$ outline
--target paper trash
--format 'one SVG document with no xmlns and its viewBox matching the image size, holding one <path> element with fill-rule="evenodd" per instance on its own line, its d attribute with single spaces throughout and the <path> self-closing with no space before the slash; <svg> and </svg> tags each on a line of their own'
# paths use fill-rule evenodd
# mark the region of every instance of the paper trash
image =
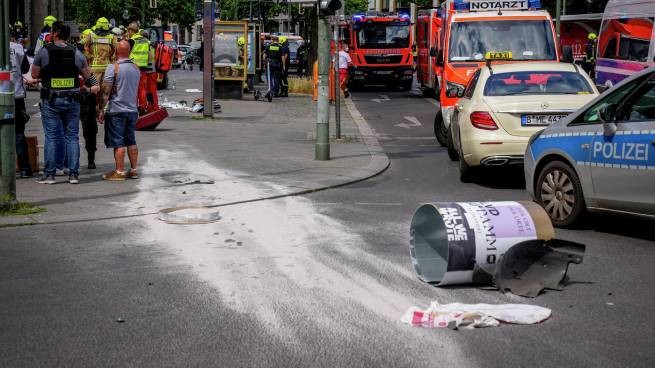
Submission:
<svg viewBox="0 0 655 368">
<path fill-rule="evenodd" d="M 501 323 L 520 324 L 524 325 L 541 323 L 550 317 L 552 313 L 550 309 L 533 305 L 521 304 L 501 304 L 497 305 L 485 304 L 468 304 L 454 303 L 442 305 L 435 301 L 425 310 L 413 306 L 400 318 L 401 322 L 417 327 L 436 328 L 446 328 L 453 329 L 464 328 L 468 329 L 499 326 Z"/>
</svg>

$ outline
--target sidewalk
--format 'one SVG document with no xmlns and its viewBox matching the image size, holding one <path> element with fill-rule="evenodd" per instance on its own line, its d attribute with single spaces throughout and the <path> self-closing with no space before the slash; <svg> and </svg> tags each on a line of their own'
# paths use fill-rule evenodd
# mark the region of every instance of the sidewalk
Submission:
<svg viewBox="0 0 655 368">
<path fill-rule="evenodd" d="M 163 201 L 139 203 L 139 193 L 145 191 L 166 193 L 167 204 L 176 206 L 197 205 L 219 206 L 283 196 L 301 194 L 356 182 L 378 174 L 388 167 L 389 161 L 377 141 L 374 134 L 349 100 L 342 107 L 342 141 L 334 140 L 334 117 L 330 118 L 331 148 L 331 161 L 314 161 L 314 131 L 316 123 L 316 106 L 308 95 L 276 99 L 272 103 L 255 101 L 248 95 L 243 101 L 221 101 L 223 112 L 215 114 L 214 120 L 201 118 L 201 114 L 191 113 L 181 109 L 169 109 L 170 116 L 153 132 L 137 132 L 141 179 L 121 182 L 107 182 L 102 180 L 102 174 L 114 168 L 112 152 L 103 145 L 103 126 L 99 127 L 96 170 L 86 170 L 87 161 L 81 131 L 80 185 L 69 185 L 66 177 L 57 177 L 58 183 L 54 185 L 37 184 L 34 179 L 17 179 L 18 199 L 48 209 L 43 213 L 27 217 L 0 217 L 0 227 L 5 226 L 86 221 L 153 214 L 161 210 Z M 202 85 L 202 76 L 200 72 L 175 71 L 169 76 L 175 81 L 175 89 L 161 91 L 160 103 L 185 101 L 189 104 L 202 93 L 186 93 L 185 89 L 195 89 Z M 37 92 L 29 92 L 27 104 L 32 117 L 27 127 L 26 135 L 37 135 L 40 146 L 44 141 L 38 108 L 33 106 L 36 102 Z M 220 193 L 222 188 L 226 189 L 222 195 L 202 196 L 203 186 L 213 186 L 207 193 Z M 243 188 L 257 186 L 258 190 L 238 190 L 241 183 Z M 43 152 L 41 147 L 39 154 L 42 168 Z M 186 196 L 195 192 L 201 196 Z"/>
</svg>

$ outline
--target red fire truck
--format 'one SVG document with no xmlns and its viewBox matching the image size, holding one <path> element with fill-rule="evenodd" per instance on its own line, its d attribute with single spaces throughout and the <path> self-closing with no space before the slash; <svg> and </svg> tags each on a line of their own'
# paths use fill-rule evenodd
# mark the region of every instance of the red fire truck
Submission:
<svg viewBox="0 0 655 368">
<path fill-rule="evenodd" d="M 440 108 L 435 117 L 434 124 L 435 135 L 440 144 L 445 146 L 451 117 L 457 101 L 457 91 L 463 91 L 476 70 L 486 62 L 485 57 L 488 53 L 504 55 L 512 55 L 512 59 L 498 62 L 555 61 L 560 60 L 560 51 L 556 44 L 556 36 L 552 20 L 548 12 L 540 9 L 540 0 L 523 0 L 511 1 L 489 0 L 446 0 L 439 9 L 434 9 L 418 18 L 417 25 L 417 33 L 421 39 L 417 40 L 419 80 L 424 88 L 435 91 L 436 97 L 440 102 Z"/>
<path fill-rule="evenodd" d="M 390 87 L 400 87 L 404 90 L 411 89 L 413 77 L 413 61 L 410 16 L 406 14 L 386 13 L 371 11 L 364 13 L 355 14 L 352 19 L 341 27 L 342 41 L 349 45 L 349 53 L 356 68 L 352 72 L 350 79 L 351 85 L 377 84 L 384 84 Z"/>
</svg>

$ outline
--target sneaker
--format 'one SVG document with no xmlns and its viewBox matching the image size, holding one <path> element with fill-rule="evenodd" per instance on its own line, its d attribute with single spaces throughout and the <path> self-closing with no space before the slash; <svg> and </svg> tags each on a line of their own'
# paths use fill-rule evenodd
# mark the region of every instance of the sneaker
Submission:
<svg viewBox="0 0 655 368">
<path fill-rule="evenodd" d="M 53 175 L 45 175 L 44 173 L 44 175 L 40 177 L 37 181 L 37 183 L 44 184 L 54 184 L 56 183 L 55 176 Z"/>
<path fill-rule="evenodd" d="M 33 177 L 33 173 L 31 171 L 25 170 L 20 170 L 22 171 L 18 174 L 18 178 L 31 178 Z"/>
<path fill-rule="evenodd" d="M 92 162 L 90 162 L 87 167 L 87 169 L 92 170 L 96 169 L 96 164 Z"/>
<path fill-rule="evenodd" d="M 77 174 L 71 174 L 69 177 L 69 183 L 72 184 L 79 184 L 79 179 Z"/>
<path fill-rule="evenodd" d="M 349 91 L 344 91 L 344 96 L 345 98 L 349 98 L 350 96 L 350 95 Z"/>
<path fill-rule="evenodd" d="M 128 173 L 127 172 L 127 177 L 130 179 L 138 179 L 139 177 L 138 173 L 136 169 L 130 169 Z"/>
<path fill-rule="evenodd" d="M 118 171 L 114 170 L 114 171 L 107 173 L 103 175 L 103 180 L 112 181 L 122 181 L 126 180 L 127 176 L 126 173 L 119 173 Z"/>
</svg>

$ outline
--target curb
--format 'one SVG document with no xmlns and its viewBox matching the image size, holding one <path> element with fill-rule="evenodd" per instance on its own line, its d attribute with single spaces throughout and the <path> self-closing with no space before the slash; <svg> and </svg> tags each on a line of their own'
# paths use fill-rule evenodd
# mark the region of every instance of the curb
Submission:
<svg viewBox="0 0 655 368">
<path fill-rule="evenodd" d="M 222 203 L 205 206 L 209 208 L 215 208 L 262 201 L 276 199 L 293 196 L 298 196 L 341 187 L 353 184 L 370 179 L 383 173 L 390 165 L 390 161 L 378 140 L 373 130 L 362 116 L 352 101 L 348 99 L 344 99 L 345 104 L 371 156 L 371 160 L 368 164 L 360 169 L 369 172 L 366 176 L 336 184 L 270 196 L 232 202 Z M 160 211 L 129 214 L 118 216 L 111 216 L 92 218 L 52 221 L 37 221 L 30 217 L 26 217 L 18 218 L 8 217 L 6 223 L 0 223 L 0 229 L 28 226 L 62 224 L 81 223 L 141 217 L 152 215 L 157 215 Z"/>
</svg>

